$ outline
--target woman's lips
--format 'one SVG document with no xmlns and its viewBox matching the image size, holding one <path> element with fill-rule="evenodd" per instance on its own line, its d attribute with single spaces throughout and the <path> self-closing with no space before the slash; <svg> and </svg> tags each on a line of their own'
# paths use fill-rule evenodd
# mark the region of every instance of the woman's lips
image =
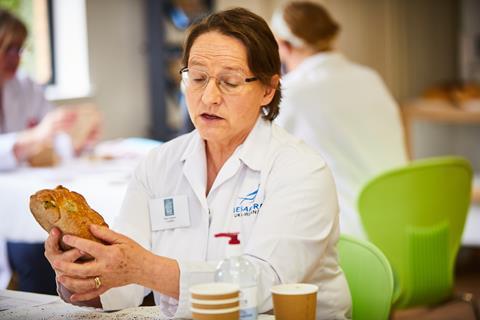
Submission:
<svg viewBox="0 0 480 320">
<path fill-rule="evenodd" d="M 201 116 L 203 119 L 208 120 L 223 120 L 223 118 L 216 115 L 206 113 L 202 113 Z"/>
</svg>

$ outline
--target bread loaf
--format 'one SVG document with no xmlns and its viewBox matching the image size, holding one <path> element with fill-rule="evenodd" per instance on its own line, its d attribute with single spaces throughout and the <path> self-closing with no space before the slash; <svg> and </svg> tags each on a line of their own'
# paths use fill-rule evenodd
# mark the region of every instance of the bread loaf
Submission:
<svg viewBox="0 0 480 320">
<path fill-rule="evenodd" d="M 102 243 L 102 241 L 94 237 L 89 228 L 90 224 L 95 224 L 108 227 L 101 215 L 91 208 L 81 194 L 71 191 L 62 186 L 58 186 L 54 189 L 46 189 L 38 191 L 30 197 L 30 209 L 37 222 L 48 232 L 54 227 L 58 227 L 63 234 L 72 235 Z M 63 250 L 68 250 L 70 247 L 61 242 L 61 246 Z"/>
</svg>

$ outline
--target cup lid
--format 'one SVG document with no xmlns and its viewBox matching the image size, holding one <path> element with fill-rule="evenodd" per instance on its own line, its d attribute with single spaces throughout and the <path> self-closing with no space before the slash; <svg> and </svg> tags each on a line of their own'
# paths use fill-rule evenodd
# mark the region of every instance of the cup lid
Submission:
<svg viewBox="0 0 480 320">
<path fill-rule="evenodd" d="M 290 284 L 283 284 L 274 286 L 271 288 L 271 292 L 275 294 L 294 295 L 298 295 L 309 294 L 314 293 L 318 291 L 318 286 L 312 284 L 300 283 L 294 283 Z"/>
<path fill-rule="evenodd" d="M 200 284 L 192 286 L 189 290 L 191 294 L 202 295 L 217 295 L 230 294 L 239 291 L 239 286 L 236 284 L 220 282 L 215 282 L 213 283 L 208 283 Z"/>
</svg>

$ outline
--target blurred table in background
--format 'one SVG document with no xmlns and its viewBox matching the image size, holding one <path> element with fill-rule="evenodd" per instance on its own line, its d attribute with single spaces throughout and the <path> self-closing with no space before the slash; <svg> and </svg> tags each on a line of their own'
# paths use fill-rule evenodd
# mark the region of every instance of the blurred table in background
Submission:
<svg viewBox="0 0 480 320">
<path fill-rule="evenodd" d="M 401 111 L 404 125 L 407 151 L 410 159 L 414 158 L 413 150 L 412 127 L 414 121 L 419 120 L 433 122 L 437 122 L 457 124 L 480 124 L 480 100 L 472 100 L 472 102 L 463 104 L 461 107 L 457 107 L 447 101 L 431 99 L 417 99 L 409 102 L 402 106 Z"/>
<path fill-rule="evenodd" d="M 29 197 L 40 189 L 51 189 L 61 185 L 84 196 L 91 207 L 102 215 L 108 224 L 111 224 L 119 209 L 125 192 L 127 183 L 137 161 L 133 160 L 100 160 L 76 159 L 66 164 L 49 168 L 37 168 L 23 167 L 14 171 L 0 173 L 0 201 L 4 209 L 0 210 L 0 235 L 3 238 L 14 241 L 39 242 L 46 240 L 47 234 L 39 225 L 33 217 L 29 209 Z"/>
<path fill-rule="evenodd" d="M 160 143 L 155 141 L 139 138 L 130 138 L 101 143 L 92 155 L 75 159 L 57 166 L 43 168 L 21 167 L 15 170 L 0 172 L 0 202 L 2 206 L 0 214 L 0 289 L 6 286 L 4 277 L 7 263 L 4 241 L 31 242 L 43 242 L 48 236 L 47 232 L 41 228 L 32 215 L 29 209 L 29 197 L 40 189 L 51 189 L 61 185 L 84 196 L 90 206 L 102 215 L 108 224 L 112 225 L 114 220 L 120 209 L 128 182 L 134 169 L 144 155 Z"/>
<path fill-rule="evenodd" d="M 480 184 L 480 174 L 476 174 L 474 178 L 474 190 L 472 198 L 473 198 L 465 226 L 462 241 L 462 245 L 469 246 L 480 247 Z"/>
</svg>

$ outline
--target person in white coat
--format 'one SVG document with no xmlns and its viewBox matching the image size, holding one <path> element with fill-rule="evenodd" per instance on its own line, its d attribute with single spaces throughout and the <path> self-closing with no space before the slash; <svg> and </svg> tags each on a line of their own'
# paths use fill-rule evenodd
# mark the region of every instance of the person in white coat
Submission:
<svg viewBox="0 0 480 320">
<path fill-rule="evenodd" d="M 121 309 L 140 305 L 146 293 L 153 292 L 161 316 L 177 318 L 190 318 L 188 290 L 191 285 L 213 281 L 216 264 L 226 257 L 227 241 L 213 237 L 218 232 L 239 232 L 243 247 L 243 256 L 253 264 L 258 272 L 258 312 L 272 310 L 270 287 L 280 283 L 308 282 L 319 286 L 317 314 L 319 319 L 344 319 L 350 317 L 351 301 L 346 280 L 338 264 L 336 245 L 339 235 L 337 198 L 332 176 L 319 154 L 271 122 L 277 115 L 281 93 L 279 85 L 280 63 L 277 44 L 266 22 L 260 17 L 245 9 L 238 8 L 212 14 L 193 25 L 186 39 L 183 61 L 185 67 L 181 71 L 189 113 L 196 130 L 164 144 L 151 152 L 135 171 L 113 230 L 92 225 L 90 229 L 95 236 L 104 241 L 106 245 L 72 236 L 64 235 L 61 240 L 76 249 L 64 252 L 59 249 L 60 231 L 53 228 L 46 243 L 45 253 L 57 273 L 60 294 L 65 300 L 75 304 L 94 306 L 109 310 Z M 94 257 L 93 261 L 82 264 L 74 262 L 85 252 Z"/>
<path fill-rule="evenodd" d="M 340 27 L 320 4 L 305 1 L 289 3 L 275 12 L 272 21 L 272 29 L 278 42 L 280 56 L 287 73 L 282 79 L 282 85 L 284 97 L 280 106 L 281 113 L 276 121 L 288 131 L 300 138 L 320 152 L 332 170 L 337 188 L 340 206 L 340 231 L 362 238 L 366 238 L 356 206 L 357 197 L 363 185 L 376 175 L 384 171 L 408 163 L 404 140 L 404 134 L 398 107 L 378 74 L 370 68 L 353 63 L 334 48 L 335 43 Z"/>
</svg>

